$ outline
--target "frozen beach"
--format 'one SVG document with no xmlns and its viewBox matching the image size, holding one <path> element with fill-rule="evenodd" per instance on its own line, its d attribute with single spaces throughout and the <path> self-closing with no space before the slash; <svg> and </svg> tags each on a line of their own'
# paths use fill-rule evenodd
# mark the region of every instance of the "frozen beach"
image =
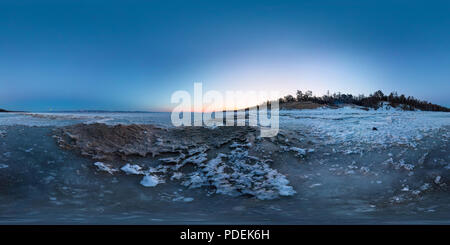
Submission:
<svg viewBox="0 0 450 245">
<path fill-rule="evenodd" d="M 441 112 L 402 111 L 387 107 L 372 111 L 346 107 L 337 109 L 287 110 L 280 111 L 280 133 L 274 138 L 261 138 L 257 129 L 250 127 L 222 127 L 212 128 L 200 127 L 174 128 L 170 122 L 170 113 L 119 112 L 41 113 L 0 113 L 0 224 L 60 224 L 231 224 L 450 224 L 450 146 L 450 113 Z"/>
</svg>

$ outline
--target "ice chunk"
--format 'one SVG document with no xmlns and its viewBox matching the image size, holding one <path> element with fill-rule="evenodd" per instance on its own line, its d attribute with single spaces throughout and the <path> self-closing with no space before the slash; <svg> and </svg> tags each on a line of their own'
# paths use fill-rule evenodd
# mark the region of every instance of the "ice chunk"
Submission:
<svg viewBox="0 0 450 245">
<path fill-rule="evenodd" d="M 320 183 L 316 183 L 311 185 L 308 187 L 312 188 L 323 185 Z"/>
<path fill-rule="evenodd" d="M 183 174 L 180 172 L 177 172 L 173 173 L 173 174 L 170 179 L 173 180 L 178 180 L 182 178 Z"/>
<path fill-rule="evenodd" d="M 198 153 L 202 153 L 206 152 L 209 148 L 208 146 L 204 145 L 202 145 L 202 146 L 188 150 L 188 155 L 191 156 Z"/>
<path fill-rule="evenodd" d="M 423 184 L 420 188 L 421 191 L 425 191 L 429 189 L 430 189 L 430 184 L 428 183 L 424 183 L 426 184 Z"/>
<path fill-rule="evenodd" d="M 435 184 L 440 184 L 441 178 L 441 176 L 436 176 L 435 180 L 434 181 Z"/>
<path fill-rule="evenodd" d="M 230 146 L 230 148 L 240 148 L 244 147 L 245 148 L 250 147 L 253 145 L 250 143 L 242 144 L 235 142 L 233 142 Z"/>
<path fill-rule="evenodd" d="M 187 163 L 199 164 L 204 162 L 207 161 L 207 154 L 205 153 L 201 153 L 190 157 L 186 159 L 182 162 L 183 165 Z"/>
<path fill-rule="evenodd" d="M 429 153 L 427 152 L 418 160 L 418 164 L 422 164 L 426 161 L 425 160 Z"/>
<path fill-rule="evenodd" d="M 305 156 L 306 154 L 306 150 L 301 148 L 295 147 L 290 147 L 289 150 L 295 152 L 296 152 L 296 156 Z"/>
<path fill-rule="evenodd" d="M 392 158 L 390 158 L 383 163 L 384 164 L 389 164 L 393 166 L 396 170 L 398 170 L 402 168 L 408 171 L 412 171 L 413 170 L 415 166 L 411 164 L 406 164 L 404 160 L 404 159 L 399 160 L 399 162 L 394 162 Z"/>
<path fill-rule="evenodd" d="M 405 186 L 400 190 L 406 192 L 410 190 L 409 187 L 410 186 Z"/>
<path fill-rule="evenodd" d="M 167 163 L 173 163 L 177 164 L 186 157 L 185 154 L 181 153 L 180 154 L 180 155 L 176 157 L 171 157 L 158 159 L 161 161 Z"/>
<path fill-rule="evenodd" d="M 179 196 L 180 197 L 173 198 L 172 201 L 188 202 L 191 202 L 195 199 L 191 197 L 187 197 Z"/>
<path fill-rule="evenodd" d="M 190 174 L 189 179 L 184 181 L 183 180 L 182 185 L 187 186 L 190 188 L 198 188 L 202 186 L 207 182 L 207 178 L 199 173 L 197 172 L 193 172 L 195 173 Z"/>
<path fill-rule="evenodd" d="M 142 179 L 140 183 L 142 185 L 145 187 L 154 187 L 159 184 L 164 182 L 158 177 L 153 175 L 145 175 Z"/>
<path fill-rule="evenodd" d="M 129 174 L 133 174 L 138 175 L 143 174 L 142 168 L 138 165 L 135 165 L 127 163 L 127 164 L 122 167 L 121 170 L 126 173 Z"/>
<path fill-rule="evenodd" d="M 361 167 L 360 170 L 363 174 L 366 174 L 370 172 L 370 169 L 367 167 Z"/>
<path fill-rule="evenodd" d="M 117 169 L 113 168 L 109 165 L 106 164 L 102 162 L 95 162 L 94 164 L 99 170 L 107 172 L 110 174 L 115 174 L 113 173 L 118 171 Z"/>
</svg>

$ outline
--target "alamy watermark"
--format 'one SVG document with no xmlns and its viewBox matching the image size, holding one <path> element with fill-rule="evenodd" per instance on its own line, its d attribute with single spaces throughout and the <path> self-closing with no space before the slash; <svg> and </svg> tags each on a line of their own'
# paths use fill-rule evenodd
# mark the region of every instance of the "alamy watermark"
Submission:
<svg viewBox="0 0 450 245">
<path fill-rule="evenodd" d="M 260 126 L 260 137 L 272 137 L 277 135 L 279 130 L 279 91 L 227 91 L 223 93 L 214 90 L 210 90 L 203 93 L 203 87 L 202 83 L 194 83 L 194 95 L 192 96 L 188 91 L 180 90 L 173 93 L 171 97 L 171 103 L 179 103 L 172 111 L 171 120 L 174 126 L 205 126 L 209 127 L 232 126 Z"/>
</svg>

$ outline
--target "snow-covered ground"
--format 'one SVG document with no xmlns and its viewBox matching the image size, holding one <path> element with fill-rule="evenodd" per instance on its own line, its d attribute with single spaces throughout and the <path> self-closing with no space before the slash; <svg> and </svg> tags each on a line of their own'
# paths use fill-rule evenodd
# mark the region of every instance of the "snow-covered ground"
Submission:
<svg viewBox="0 0 450 245">
<path fill-rule="evenodd" d="M 429 135 L 434 131 L 446 126 L 450 126 L 450 113 L 442 112 L 402 111 L 394 108 L 390 109 L 381 108 L 377 110 L 365 110 L 349 107 L 335 109 L 325 109 L 280 111 L 280 129 L 301 130 L 320 140 L 327 144 L 358 143 L 365 143 L 383 146 L 388 146 L 392 144 L 408 144 L 413 145 L 424 137 Z M 441 136 L 448 138 L 450 134 L 446 133 Z"/>
<path fill-rule="evenodd" d="M 322 108 L 310 110 L 280 110 L 280 129 L 310 130 L 312 135 L 330 143 L 355 142 L 363 142 L 384 145 L 392 143 L 414 144 L 414 140 L 419 140 L 431 131 L 450 125 L 450 113 L 442 112 L 408 111 L 403 111 L 386 105 L 376 110 L 364 110 L 352 107 L 345 107 L 337 109 Z M 156 124 L 171 127 L 170 113 L 147 113 L 95 112 L 63 113 L 55 112 L 53 113 L 6 113 L 0 114 L 0 125 L 52 126 L 63 126 L 78 123 L 104 123 L 112 125 L 119 124 Z"/>
</svg>

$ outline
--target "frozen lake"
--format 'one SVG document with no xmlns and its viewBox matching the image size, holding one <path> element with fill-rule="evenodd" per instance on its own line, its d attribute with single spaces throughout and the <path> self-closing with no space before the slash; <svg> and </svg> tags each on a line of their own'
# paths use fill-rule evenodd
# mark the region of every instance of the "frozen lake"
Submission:
<svg viewBox="0 0 450 245">
<path fill-rule="evenodd" d="M 178 157 L 173 153 L 142 157 L 131 155 L 125 159 L 101 160 L 59 147 L 54 137 L 58 129 L 81 123 L 88 124 L 100 123 L 110 125 L 149 124 L 171 129 L 170 113 L 106 113 L 0 113 L 0 224 L 52 223 L 99 224 L 227 224 L 231 223 L 246 224 L 433 224 L 450 223 L 450 157 L 449 153 L 450 125 L 450 112 L 408 112 L 385 109 L 368 111 L 347 107 L 338 109 L 323 109 L 280 112 L 280 133 L 272 139 L 257 139 L 252 132 L 237 137 L 224 135 L 232 140 L 220 147 L 210 146 L 211 142 L 203 142 L 210 147 L 200 153 L 205 159 L 186 166 L 177 178 L 173 178 L 173 173 L 157 173 L 158 183 L 149 178 L 143 186 L 143 174 L 134 174 L 120 169 L 127 164 L 139 167 L 148 172 L 164 165 L 163 157 Z M 225 170 L 209 169 L 212 175 L 204 174 L 206 168 L 228 165 L 236 172 L 227 175 Z M 268 164 L 259 169 L 266 180 L 260 183 L 255 170 L 263 162 Z M 194 187 L 193 180 L 196 175 L 203 178 L 198 187 Z M 101 162 L 113 169 L 111 174 L 95 162 Z M 217 156 L 221 156 L 222 165 L 212 165 Z M 211 129 L 220 136 L 223 128 Z M 248 183 L 238 183 L 244 178 L 250 178 Z M 241 168 L 252 168 L 250 174 Z M 161 134 L 161 143 L 167 139 Z M 250 183 L 259 183 L 257 188 Z"/>
</svg>

